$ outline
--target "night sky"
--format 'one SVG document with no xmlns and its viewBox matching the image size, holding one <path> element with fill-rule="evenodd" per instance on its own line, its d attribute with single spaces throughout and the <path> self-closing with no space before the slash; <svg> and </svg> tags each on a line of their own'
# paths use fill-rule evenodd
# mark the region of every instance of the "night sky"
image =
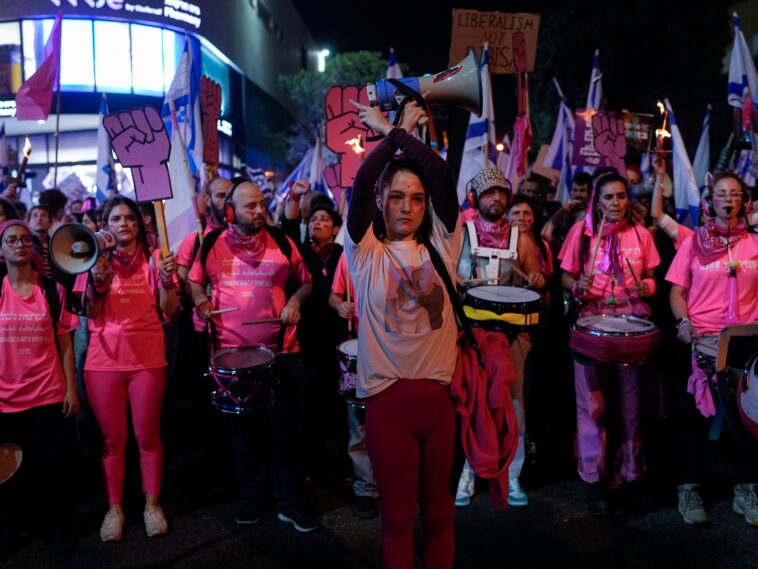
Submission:
<svg viewBox="0 0 758 569">
<path fill-rule="evenodd" d="M 390 46 L 394 48 L 401 63 L 407 64 L 415 75 L 437 72 L 448 67 L 452 7 L 492 11 L 540 13 L 542 18 L 537 59 L 542 71 L 530 77 L 533 122 L 542 111 L 542 123 L 534 126 L 542 135 L 541 143 L 548 143 L 558 109 L 558 100 L 552 87 L 552 74 L 559 78 L 570 104 L 576 108 L 584 105 L 594 49 L 600 47 L 604 89 L 609 109 L 655 113 L 655 101 L 667 95 L 674 106 L 679 124 L 692 156 L 699 135 L 706 104 L 713 103 L 711 153 L 713 161 L 731 130 L 732 110 L 726 104 L 726 76 L 721 74 L 720 63 L 728 53 L 731 40 L 730 2 L 716 2 L 693 11 L 691 2 L 682 0 L 621 0 L 612 2 L 559 0 L 504 1 L 437 0 L 433 3 L 389 0 L 373 3 L 326 0 L 292 0 L 318 43 L 334 52 L 365 50 L 377 51 L 387 58 Z M 498 137 L 511 130 L 516 113 L 516 84 L 514 75 L 496 75 L 492 77 Z M 468 113 L 453 111 L 449 127 L 454 136 L 466 127 Z M 551 39 L 545 32 L 547 14 L 552 14 L 553 29 L 564 35 L 555 40 L 561 44 L 550 53 Z"/>
</svg>

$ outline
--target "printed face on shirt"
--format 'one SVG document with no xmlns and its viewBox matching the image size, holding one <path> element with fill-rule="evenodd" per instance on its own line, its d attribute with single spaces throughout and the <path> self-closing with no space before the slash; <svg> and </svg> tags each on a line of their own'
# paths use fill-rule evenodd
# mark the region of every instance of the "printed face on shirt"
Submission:
<svg viewBox="0 0 758 569">
<path fill-rule="evenodd" d="M 518 227 L 520 233 L 528 233 L 531 229 L 534 223 L 534 214 L 532 209 L 527 203 L 519 203 L 511 208 L 508 213 L 508 219 L 510 224 Z"/>
<path fill-rule="evenodd" d="M 723 178 L 716 183 L 713 189 L 712 199 L 716 220 L 725 224 L 737 220 L 739 212 L 743 204 L 741 187 L 737 180 L 730 178 Z"/>
<path fill-rule="evenodd" d="M 36 207 L 31 210 L 29 220 L 29 224 L 31 228 L 35 233 L 40 232 L 47 232 L 50 228 L 52 223 L 48 211 L 45 209 L 40 207 Z"/>
<path fill-rule="evenodd" d="M 118 204 L 111 209 L 106 223 L 107 229 L 115 235 L 119 246 L 125 246 L 130 244 L 136 240 L 138 232 L 138 222 L 136 216 L 128 206 L 124 204 Z"/>
<path fill-rule="evenodd" d="M 378 201 L 377 205 L 382 208 L 384 220 L 387 231 L 387 239 L 391 241 L 410 240 L 415 239 L 415 234 L 423 220 L 426 209 L 425 190 L 418 177 L 414 174 L 404 170 L 399 170 L 393 177 L 390 185 L 385 187 L 381 197 Z"/>
<path fill-rule="evenodd" d="M 490 222 L 495 222 L 503 218 L 509 199 L 509 194 L 507 190 L 497 187 L 493 187 L 481 192 L 478 198 L 478 209 L 481 217 Z"/>
<path fill-rule="evenodd" d="M 235 210 L 237 222 L 234 224 L 240 232 L 244 234 L 251 234 L 256 233 L 262 230 L 265 224 L 266 218 L 266 207 L 265 198 L 261 190 L 257 186 L 250 182 L 244 182 L 238 186 L 233 193 L 231 200 Z"/>
<path fill-rule="evenodd" d="M 32 237 L 29 231 L 24 227 L 20 225 L 13 225 L 4 232 L 0 241 L 1 250 L 6 262 L 10 264 L 21 265 L 31 262 L 33 251 Z"/>
<path fill-rule="evenodd" d="M 623 183 L 618 181 L 613 181 L 602 186 L 597 204 L 601 215 L 605 215 L 607 221 L 612 223 L 620 221 L 624 218 L 630 205 L 627 190 Z"/>
<path fill-rule="evenodd" d="M 207 206 L 212 216 L 215 223 L 222 224 L 225 218 L 224 211 L 224 201 L 229 190 L 232 185 L 231 181 L 224 178 L 216 178 L 207 188 L 204 197 Z"/>
<path fill-rule="evenodd" d="M 325 210 L 317 210 L 310 218 L 308 226 L 308 231 L 311 238 L 314 242 L 319 244 L 332 241 L 340 229 L 335 226 L 331 216 Z"/>
</svg>

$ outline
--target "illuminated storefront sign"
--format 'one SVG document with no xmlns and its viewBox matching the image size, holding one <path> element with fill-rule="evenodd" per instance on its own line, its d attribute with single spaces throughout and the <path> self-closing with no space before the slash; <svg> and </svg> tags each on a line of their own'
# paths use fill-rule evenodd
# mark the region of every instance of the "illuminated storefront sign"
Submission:
<svg viewBox="0 0 758 569">
<path fill-rule="evenodd" d="M 166 23 L 181 22 L 197 29 L 202 25 L 201 9 L 198 5 L 182 0 L 165 0 L 161 2 L 146 0 L 139 2 L 129 2 L 125 0 L 49 0 L 52 4 L 58 7 L 69 5 L 73 8 L 88 7 L 94 10 L 100 10 L 121 11 L 152 16 L 158 19 L 164 19 Z"/>
</svg>

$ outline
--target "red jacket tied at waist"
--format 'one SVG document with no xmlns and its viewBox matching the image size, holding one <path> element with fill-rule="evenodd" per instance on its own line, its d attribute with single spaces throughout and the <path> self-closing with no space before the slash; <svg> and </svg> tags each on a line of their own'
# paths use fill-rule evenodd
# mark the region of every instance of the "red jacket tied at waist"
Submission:
<svg viewBox="0 0 758 569">
<path fill-rule="evenodd" d="M 516 380 L 516 372 L 507 340 L 503 334 L 485 331 L 479 328 L 473 328 L 484 362 L 485 370 L 480 367 L 475 353 L 469 346 L 464 334 L 459 334 L 457 365 L 450 388 L 450 393 L 461 419 L 461 436 L 463 449 L 470 466 L 478 476 L 491 480 L 490 490 L 493 506 L 505 508 L 507 503 L 508 467 L 515 453 L 518 437 L 518 427 L 509 390 Z"/>
</svg>

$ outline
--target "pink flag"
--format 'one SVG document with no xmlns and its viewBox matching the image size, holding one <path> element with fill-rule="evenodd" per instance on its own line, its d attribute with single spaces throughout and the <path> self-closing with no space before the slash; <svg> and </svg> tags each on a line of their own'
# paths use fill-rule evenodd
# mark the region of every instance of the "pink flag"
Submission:
<svg viewBox="0 0 758 569">
<path fill-rule="evenodd" d="M 43 51 L 43 58 L 34 74 L 21 85 L 16 97 L 16 119 L 21 120 L 46 120 L 49 114 L 54 90 L 58 85 L 61 47 L 61 30 L 62 14 L 60 11 L 56 16 L 51 32 Z"/>
</svg>

